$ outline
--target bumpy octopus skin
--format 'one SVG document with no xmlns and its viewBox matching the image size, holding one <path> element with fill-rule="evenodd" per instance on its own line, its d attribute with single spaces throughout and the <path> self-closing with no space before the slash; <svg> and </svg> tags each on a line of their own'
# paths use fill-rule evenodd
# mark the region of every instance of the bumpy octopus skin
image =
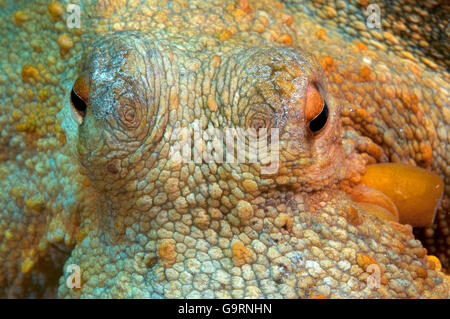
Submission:
<svg viewBox="0 0 450 319">
<path fill-rule="evenodd" d="M 317 298 L 449 297 L 449 280 L 429 253 L 439 257 L 444 269 L 448 269 L 449 243 L 448 215 L 449 183 L 448 127 L 450 123 L 445 48 L 432 40 L 426 50 L 408 33 L 364 29 L 365 0 L 358 3 L 339 1 L 324 6 L 321 2 L 232 1 L 177 1 L 84 1 L 82 9 L 82 29 L 68 29 L 65 24 L 67 2 L 53 3 L 42 1 L 18 5 L 12 1 L 1 1 L 1 46 L 12 51 L 1 50 L 0 106 L 0 297 L 65 297 L 222 298 L 226 297 Z M 342 191 L 358 183 L 367 164 L 387 161 L 408 163 L 431 169 L 445 179 L 445 193 L 434 227 L 422 232 L 425 250 L 408 225 L 385 221 L 368 214 Z M 278 128 L 280 132 L 280 162 L 276 174 L 261 175 L 261 163 L 185 163 L 169 151 L 176 142 L 172 137 L 178 128 L 188 128 L 195 124 L 205 128 Z M 318 133 L 310 129 L 311 120 L 319 111 L 309 108 L 308 95 L 310 90 L 327 102 L 328 116 L 326 124 Z M 81 287 L 72 289 L 66 285 L 72 263 L 81 267 Z M 73 84 L 87 108 L 73 117 L 70 100 Z M 380 287 L 367 285 L 375 265 L 379 271 Z M 423 21 L 440 22 L 422 14 Z"/>
</svg>

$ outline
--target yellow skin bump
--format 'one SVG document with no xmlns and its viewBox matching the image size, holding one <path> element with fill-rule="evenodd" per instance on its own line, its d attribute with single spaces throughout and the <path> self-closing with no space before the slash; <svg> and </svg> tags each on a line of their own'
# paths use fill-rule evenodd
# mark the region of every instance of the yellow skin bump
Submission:
<svg viewBox="0 0 450 319">
<path fill-rule="evenodd" d="M 448 52 L 421 33 L 421 45 L 400 34 L 402 18 L 393 30 L 366 31 L 361 5 L 339 0 L 326 5 L 312 1 L 222 1 L 159 1 L 85 1 L 81 29 L 68 29 L 65 23 L 67 1 L 34 1 L 30 3 L 1 0 L 0 68 L 5 71 L 0 77 L 0 297 L 111 297 L 318 298 L 449 297 L 449 279 L 441 270 L 448 269 L 449 136 L 448 79 L 443 52 Z M 421 234 L 428 252 L 414 236 L 410 226 L 376 218 L 348 199 L 345 191 L 359 184 L 368 164 L 387 161 L 408 163 L 430 169 L 444 178 L 445 192 L 434 226 Z M 261 175 L 259 163 L 178 163 L 168 152 L 175 141 L 169 137 L 176 128 L 189 127 L 195 120 L 203 127 L 275 127 L 280 129 L 280 167 L 273 175 Z M 71 116 L 70 92 L 75 81 L 88 71 L 89 101 L 80 126 Z M 308 126 L 319 110 L 308 103 L 309 83 L 313 83 L 330 110 L 325 128 L 313 135 Z M 78 289 L 67 288 L 67 266 L 73 264 L 80 265 L 82 287 Z M 368 285 L 374 266 L 380 270 L 379 287 Z M 359 23 L 345 26 L 343 14 L 355 16 Z M 439 23 L 432 18 L 423 13 L 418 19 L 424 23 Z M 320 101 L 315 91 L 313 101 Z"/>
</svg>

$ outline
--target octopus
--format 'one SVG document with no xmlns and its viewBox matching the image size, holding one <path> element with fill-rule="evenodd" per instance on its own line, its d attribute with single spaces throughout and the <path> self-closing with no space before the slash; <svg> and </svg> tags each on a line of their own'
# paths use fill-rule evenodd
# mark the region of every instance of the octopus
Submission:
<svg viewBox="0 0 450 319">
<path fill-rule="evenodd" d="M 425 3 L 377 1 L 381 14 L 379 28 L 369 28 L 369 1 L 183 0 L 88 0 L 69 7 L 70 1 L 1 1 L 0 98 L 0 297 L 21 298 L 448 298 L 450 261 L 449 198 L 450 193 L 448 40 L 448 4 L 438 0 Z M 233 131 L 232 142 L 244 156 L 238 161 L 232 148 L 231 158 L 204 157 L 228 148 L 217 136 L 227 130 Z M 278 157 L 260 156 L 252 141 L 268 140 L 267 149 Z"/>
</svg>

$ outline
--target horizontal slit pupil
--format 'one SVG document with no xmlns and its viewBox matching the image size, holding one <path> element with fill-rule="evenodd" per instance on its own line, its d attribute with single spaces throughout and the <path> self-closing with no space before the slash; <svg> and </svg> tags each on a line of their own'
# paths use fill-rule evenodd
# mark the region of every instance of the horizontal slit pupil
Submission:
<svg viewBox="0 0 450 319">
<path fill-rule="evenodd" d="M 320 114 L 310 122 L 309 127 L 311 131 L 311 132 L 315 133 L 321 130 L 325 125 L 327 121 L 328 117 L 328 107 L 325 101 L 324 100 L 324 105 L 322 110 Z"/>
<path fill-rule="evenodd" d="M 75 108 L 76 109 L 81 112 L 85 112 L 87 107 L 86 103 L 79 97 L 73 89 L 72 88 L 71 95 L 71 99 L 72 103 Z"/>
</svg>

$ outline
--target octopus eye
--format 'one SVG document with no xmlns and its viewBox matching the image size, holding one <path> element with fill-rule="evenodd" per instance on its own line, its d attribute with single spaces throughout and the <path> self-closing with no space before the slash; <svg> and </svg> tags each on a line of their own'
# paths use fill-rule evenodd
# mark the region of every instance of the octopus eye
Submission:
<svg viewBox="0 0 450 319">
<path fill-rule="evenodd" d="M 320 114 L 309 123 L 309 129 L 315 134 L 322 130 L 322 128 L 326 125 L 328 117 L 328 107 L 325 101 L 324 101 L 322 110 Z"/>
<path fill-rule="evenodd" d="M 306 100 L 305 115 L 310 131 L 313 135 L 317 135 L 326 125 L 328 121 L 329 111 L 328 107 L 325 101 L 322 97 L 320 93 L 315 84 L 312 83 L 308 85 L 306 92 Z"/>
<path fill-rule="evenodd" d="M 88 78 L 87 74 L 82 74 L 75 82 L 73 87 L 71 91 L 70 102 L 71 100 L 71 107 L 72 115 L 75 121 L 80 125 L 81 125 L 86 114 L 87 104 L 89 100 L 89 93 Z"/>
</svg>

